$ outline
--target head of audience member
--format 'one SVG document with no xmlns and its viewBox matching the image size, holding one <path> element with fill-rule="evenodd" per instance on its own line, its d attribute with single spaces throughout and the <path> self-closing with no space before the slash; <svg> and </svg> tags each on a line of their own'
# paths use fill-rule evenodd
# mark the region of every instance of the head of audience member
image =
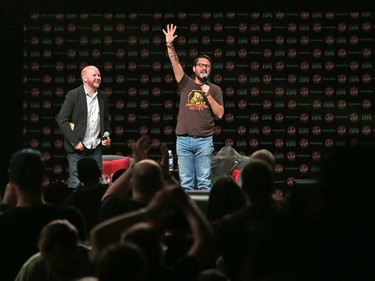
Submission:
<svg viewBox="0 0 375 281">
<path fill-rule="evenodd" d="M 160 229 L 155 226 L 145 222 L 140 222 L 129 227 L 122 235 L 120 241 L 126 242 L 127 241 L 133 242 L 141 248 L 145 254 L 147 260 L 148 268 L 148 273 L 151 277 L 156 275 L 162 273 L 164 266 L 164 255 L 165 247 L 163 240 L 163 235 Z"/>
<path fill-rule="evenodd" d="M 106 247 L 98 256 L 95 261 L 96 275 L 99 281 L 112 281 L 116 280 L 137 281 L 146 281 L 147 265 L 147 260 L 144 253 L 140 247 L 132 242 L 128 241 L 126 242 L 121 242 L 112 244 Z"/>
<path fill-rule="evenodd" d="M 111 178 L 112 182 L 112 183 L 124 173 L 125 173 L 126 169 L 124 168 L 122 169 L 120 169 L 113 173 Z"/>
<path fill-rule="evenodd" d="M 69 277 L 72 270 L 72 265 L 78 261 L 74 258 L 77 252 L 79 241 L 79 237 L 77 229 L 67 220 L 54 220 L 47 224 L 41 231 L 38 246 L 40 252 L 43 259 L 49 268 L 59 277 Z"/>
<path fill-rule="evenodd" d="M 210 223 L 217 223 L 226 215 L 232 213 L 241 209 L 244 207 L 246 202 L 244 197 L 238 184 L 230 177 L 223 177 L 216 180 L 213 185 L 209 193 L 208 203 L 207 210 L 207 217 Z"/>
<path fill-rule="evenodd" d="M 157 191 L 161 190 L 163 186 L 163 173 L 160 164 L 154 160 L 150 159 L 144 159 L 136 163 L 135 163 L 132 169 L 132 177 L 130 180 L 131 190 L 133 199 L 143 202 L 147 202 L 151 200 L 151 199 Z"/>
<path fill-rule="evenodd" d="M 276 163 L 274 156 L 272 152 L 266 149 L 260 149 L 255 151 L 250 155 L 250 159 L 259 159 L 264 161 L 269 164 L 273 169 Z"/>
<path fill-rule="evenodd" d="M 269 164 L 262 160 L 254 159 L 245 166 L 241 172 L 242 185 L 242 189 L 244 193 L 248 200 L 248 202 L 251 206 L 258 205 L 269 206 L 273 204 L 272 193 L 273 192 L 275 183 L 273 171 Z"/>
<path fill-rule="evenodd" d="M 9 165 L 9 181 L 17 186 L 19 192 L 28 193 L 40 194 L 41 192 L 42 185 L 45 175 L 45 168 L 42 161 L 42 154 L 37 150 L 29 148 L 25 148 L 15 152 L 12 156 Z"/>
<path fill-rule="evenodd" d="M 42 203 L 42 188 L 46 177 L 45 170 L 42 160 L 42 154 L 37 150 L 30 148 L 25 148 L 15 152 L 12 156 L 9 165 L 9 182 L 14 189 L 17 199 L 16 206 L 23 207 Z"/>
<path fill-rule="evenodd" d="M 273 153 L 270 151 L 266 149 L 261 149 L 254 151 L 250 156 L 250 161 L 256 159 L 262 160 L 269 164 L 273 171 L 274 169 L 276 164 L 276 160 Z M 281 209 L 288 209 L 284 189 L 280 187 L 275 185 L 272 194 L 273 199 L 275 200 L 276 206 L 277 206 Z"/>
<path fill-rule="evenodd" d="M 80 181 L 82 186 L 87 187 L 88 187 L 96 185 L 100 183 L 101 175 L 101 171 L 97 162 L 92 158 L 82 158 L 84 159 L 80 159 L 77 163 L 78 178 Z"/>
</svg>

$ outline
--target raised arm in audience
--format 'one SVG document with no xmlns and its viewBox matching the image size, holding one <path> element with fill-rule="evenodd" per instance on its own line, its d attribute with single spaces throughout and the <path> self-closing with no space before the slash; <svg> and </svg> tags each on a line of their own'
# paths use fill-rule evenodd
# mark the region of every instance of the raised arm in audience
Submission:
<svg viewBox="0 0 375 281">
<path fill-rule="evenodd" d="M 194 201 L 186 194 L 180 186 L 171 186 L 157 193 L 146 207 L 139 210 L 114 217 L 103 222 L 94 227 L 90 233 L 90 238 L 92 245 L 92 257 L 94 258 L 107 246 L 119 240 L 123 231 L 132 225 L 138 222 L 145 221 L 152 223 L 157 223 L 161 221 L 164 215 L 173 208 L 177 207 L 183 212 L 190 226 L 193 242 L 186 255 L 196 258 L 201 265 L 210 257 L 214 247 L 214 236 L 206 218 Z"/>
</svg>

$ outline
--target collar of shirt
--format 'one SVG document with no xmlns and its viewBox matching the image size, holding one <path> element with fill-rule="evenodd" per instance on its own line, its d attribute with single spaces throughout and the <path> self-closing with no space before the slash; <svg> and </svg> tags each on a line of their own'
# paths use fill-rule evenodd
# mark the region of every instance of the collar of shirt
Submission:
<svg viewBox="0 0 375 281">
<path fill-rule="evenodd" d="M 85 91 L 86 96 L 91 97 L 89 98 L 94 98 L 98 93 L 98 89 L 97 91 L 96 89 L 92 96 L 90 95 L 85 86 L 83 86 Z"/>
</svg>

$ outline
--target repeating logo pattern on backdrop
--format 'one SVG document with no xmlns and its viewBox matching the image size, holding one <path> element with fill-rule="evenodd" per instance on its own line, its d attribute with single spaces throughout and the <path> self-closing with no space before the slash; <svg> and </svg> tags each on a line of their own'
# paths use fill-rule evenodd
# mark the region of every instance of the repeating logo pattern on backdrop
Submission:
<svg viewBox="0 0 375 281">
<path fill-rule="evenodd" d="M 243 155 L 250 155 L 255 149 L 264 148 L 274 152 L 277 162 L 275 169 L 278 185 L 291 185 L 297 179 L 312 179 L 319 173 L 319 165 L 326 152 L 335 147 L 364 142 L 373 142 L 374 120 L 374 45 L 375 35 L 372 23 L 373 13 L 368 11 L 343 13 L 327 12 L 235 12 L 163 13 L 122 12 L 110 13 L 32 13 L 24 24 L 24 124 L 23 131 L 25 145 L 40 149 L 50 173 L 55 178 L 64 177 L 67 165 L 62 137 L 55 121 L 66 92 L 80 84 L 80 69 L 89 63 L 98 66 L 102 74 L 102 88 L 108 96 L 112 129 L 112 146 L 106 153 L 110 154 L 131 155 L 130 148 L 141 135 L 152 135 L 154 147 L 165 141 L 173 151 L 175 147 L 174 127 L 178 110 L 179 93 L 167 55 L 162 30 L 168 22 L 178 25 L 178 37 L 175 43 L 180 60 L 187 73 L 191 75 L 192 62 L 201 52 L 210 55 L 213 59 L 211 80 L 223 89 L 225 114 L 222 120 L 217 120 L 214 132 L 215 152 L 219 151 L 223 146 L 230 145 Z"/>
</svg>

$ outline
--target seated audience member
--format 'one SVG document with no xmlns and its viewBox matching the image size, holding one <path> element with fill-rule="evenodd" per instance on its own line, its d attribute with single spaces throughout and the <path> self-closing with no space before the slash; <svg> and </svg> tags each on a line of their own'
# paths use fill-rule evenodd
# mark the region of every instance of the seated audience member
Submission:
<svg viewBox="0 0 375 281">
<path fill-rule="evenodd" d="M 144 253 L 138 245 L 130 242 L 121 242 L 117 243 L 114 243 L 106 247 L 98 256 L 95 262 L 97 281 L 117 281 L 115 280 L 124 281 L 149 281 L 146 277 L 148 267 L 146 258 Z"/>
<path fill-rule="evenodd" d="M 211 189 L 209 193 L 208 203 L 207 210 L 207 217 L 215 232 L 217 226 L 221 220 L 225 215 L 233 213 L 244 208 L 246 202 L 241 190 L 239 186 L 230 176 L 226 177 L 218 178 Z"/>
<path fill-rule="evenodd" d="M 145 255 L 154 255 L 154 266 L 161 266 L 161 276 L 155 274 L 152 280 L 176 280 L 181 281 L 190 280 L 196 280 L 201 270 L 205 269 L 210 260 L 215 249 L 214 236 L 207 220 L 202 212 L 192 199 L 187 195 L 181 187 L 176 185 L 167 187 L 157 193 L 145 207 L 138 210 L 114 217 L 101 223 L 94 227 L 90 233 L 90 239 L 92 243 L 92 254 L 94 259 L 99 255 L 111 244 L 117 242 L 121 239 L 135 243 L 145 243 L 144 240 L 149 239 L 151 245 L 158 251 L 153 253 L 151 251 L 145 252 Z M 171 211 L 171 208 L 177 208 L 181 210 L 188 222 L 191 231 L 192 243 L 183 257 L 176 261 L 174 265 L 167 267 L 164 261 L 156 262 L 155 257 L 162 256 L 163 246 L 159 241 L 159 233 L 154 231 L 149 231 L 153 228 L 145 228 L 145 224 L 137 224 L 142 222 L 155 227 L 162 225 L 163 217 Z M 138 237 L 136 233 L 142 233 L 142 236 Z M 151 240 L 152 235 L 156 235 Z"/>
<path fill-rule="evenodd" d="M 66 219 L 72 223 L 79 231 L 79 236 L 81 240 L 87 240 L 87 231 L 82 216 L 76 208 L 64 208 L 44 203 L 42 193 L 42 183 L 44 178 L 45 172 L 40 152 L 33 149 L 28 148 L 17 151 L 12 155 L 9 166 L 9 181 L 12 185 L 17 195 L 17 201 L 16 206 L 10 208 L 0 214 L 0 257 L 1 281 L 13 281 L 22 264 L 32 255 L 38 251 L 37 246 L 39 234 L 42 228 L 49 222 L 56 219 Z"/>
<path fill-rule="evenodd" d="M 123 196 L 119 196 L 117 192 L 107 193 L 105 194 L 101 204 L 99 216 L 100 221 L 113 217 L 117 215 L 136 210 L 145 206 L 156 192 L 162 188 L 162 173 L 159 164 L 153 160 L 149 159 L 144 159 L 134 164 L 134 165 L 131 169 L 131 179 L 129 182 L 129 187 L 122 183 L 124 178 L 127 176 L 127 172 L 119 177 L 108 189 L 109 192 L 113 191 L 118 188 L 131 190 L 131 197 L 127 195 Z M 128 170 L 128 174 L 130 174 L 130 170 Z"/>
<path fill-rule="evenodd" d="M 268 254 L 262 252 L 263 243 L 267 243 L 268 231 L 273 222 L 277 219 L 279 212 L 275 207 L 272 197 L 272 192 L 274 188 L 274 174 L 272 168 L 264 161 L 257 159 L 253 159 L 244 167 L 241 173 L 242 183 L 242 190 L 247 200 L 247 205 L 242 210 L 226 216 L 222 219 L 217 230 L 217 237 L 218 245 L 224 267 L 219 268 L 233 281 L 243 280 L 240 278 L 245 269 L 250 269 L 249 280 L 261 280 L 256 278 L 269 277 L 264 275 L 263 269 L 267 266 L 262 262 L 261 254 Z"/>
<path fill-rule="evenodd" d="M 80 182 L 79 186 L 75 189 L 65 201 L 65 206 L 73 206 L 77 208 L 82 214 L 86 224 L 87 230 L 90 231 L 92 227 L 99 222 L 99 211 L 101 203 L 101 200 L 104 194 L 108 187 L 108 185 L 101 183 L 101 172 L 99 167 L 96 161 L 92 158 L 82 158 L 77 163 L 78 178 Z"/>
<path fill-rule="evenodd" d="M 276 161 L 272 152 L 266 149 L 261 149 L 254 151 L 250 156 L 249 162 L 250 160 L 257 159 L 262 160 L 269 164 L 273 170 L 275 169 Z M 285 192 L 284 191 L 281 187 L 275 185 L 273 192 L 272 191 L 272 196 L 277 207 L 278 207 L 283 210 L 288 211 L 289 207 L 288 208 L 288 203 Z"/>
<path fill-rule="evenodd" d="M 89 276 L 94 274 L 94 266 L 90 259 L 89 251 L 88 247 L 80 243 L 77 229 L 70 223 L 66 220 L 54 220 L 47 224 L 42 230 L 40 234 L 38 245 L 39 252 L 33 255 L 25 262 L 15 278 L 15 281 L 49 281 L 74 280 L 81 277 Z"/>
<path fill-rule="evenodd" d="M 165 179 L 168 178 L 168 181 L 171 181 L 170 174 L 168 170 L 168 157 L 166 145 L 161 144 L 162 158 L 160 164 L 154 160 L 148 158 L 148 153 L 151 148 L 151 139 L 147 136 L 142 136 L 136 143 L 133 149 L 134 157 L 134 165 L 126 170 L 112 185 L 108 187 L 103 197 L 99 213 L 99 220 L 102 221 L 104 220 L 126 212 L 133 211 L 143 207 L 147 204 L 157 191 L 161 190 L 163 186 L 167 183 Z"/>
</svg>

